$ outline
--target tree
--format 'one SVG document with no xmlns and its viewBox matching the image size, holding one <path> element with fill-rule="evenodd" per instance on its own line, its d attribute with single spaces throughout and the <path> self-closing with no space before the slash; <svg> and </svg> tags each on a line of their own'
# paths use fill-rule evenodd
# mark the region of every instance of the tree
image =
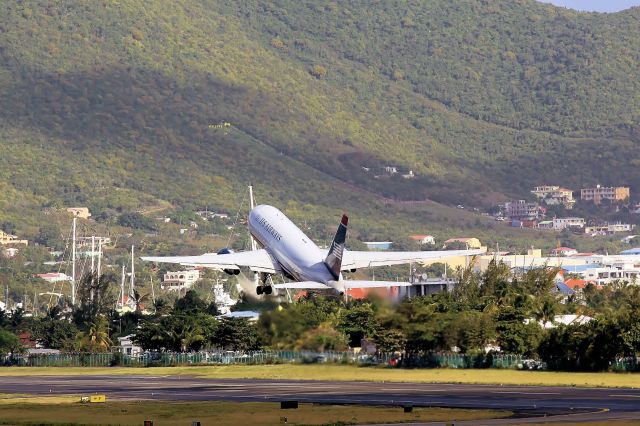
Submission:
<svg viewBox="0 0 640 426">
<path fill-rule="evenodd" d="M 202 312 L 194 312 L 172 311 L 170 315 L 157 318 L 142 319 L 139 327 L 135 334 L 134 340 L 146 350 L 165 350 L 177 352 L 197 351 L 205 347 L 211 347 L 214 343 L 218 323 L 214 317 Z"/>
<path fill-rule="evenodd" d="M 308 350 L 320 352 L 329 351 L 346 351 L 349 347 L 348 338 L 345 334 L 334 328 L 328 321 L 315 328 L 308 330 L 302 334 L 296 343 L 295 348 L 297 350 Z"/>
<path fill-rule="evenodd" d="M 104 317 L 96 317 L 93 322 L 90 323 L 87 330 L 79 335 L 79 348 L 81 351 L 93 353 L 108 352 L 112 345 L 112 342 L 109 337 L 108 323 Z"/>
<path fill-rule="evenodd" d="M 68 321 L 55 318 L 48 315 L 35 322 L 32 331 L 32 337 L 36 339 L 43 347 L 47 348 L 65 350 L 70 350 L 74 348 L 75 338 L 78 334 L 78 328 L 72 323 Z"/>
<path fill-rule="evenodd" d="M 114 276 L 105 274 L 99 276 L 95 273 L 88 272 L 80 279 L 77 289 L 77 297 L 79 301 L 79 305 L 74 312 L 74 319 L 77 325 L 81 326 L 89 324 L 96 323 L 96 318 L 100 315 L 106 315 L 114 304 L 115 300 L 115 296 L 108 289 L 114 288 L 116 281 Z"/>
<path fill-rule="evenodd" d="M 143 303 L 144 303 L 149 300 L 150 296 L 150 294 L 148 293 L 143 295 L 138 292 L 137 289 L 134 289 L 133 293 L 134 294 L 130 296 L 133 301 L 134 301 L 135 305 L 135 311 L 139 313 L 142 312 Z"/>
<path fill-rule="evenodd" d="M 18 337 L 14 334 L 8 331 L 0 329 L 0 355 L 5 355 L 7 354 L 11 355 L 22 350 L 22 346 Z"/>
<path fill-rule="evenodd" d="M 324 66 L 320 65 L 316 65 L 309 71 L 311 75 L 319 79 L 323 78 L 327 74 L 327 70 Z"/>
<path fill-rule="evenodd" d="M 132 213 L 125 213 L 121 214 L 118 218 L 118 225 L 126 227 L 136 229 L 155 231 L 157 227 L 155 223 L 152 219 L 148 218 L 140 213 L 134 212 Z"/>
<path fill-rule="evenodd" d="M 34 241 L 38 244 L 58 249 L 62 247 L 62 242 L 61 233 L 59 227 L 53 223 L 48 223 L 39 228 L 39 232 Z"/>
<path fill-rule="evenodd" d="M 187 291 L 183 297 L 177 300 L 174 306 L 174 311 L 191 312 L 201 312 L 207 310 L 207 305 L 205 301 L 200 297 L 196 291 L 191 289 Z"/>
<path fill-rule="evenodd" d="M 257 329 L 255 324 L 250 323 L 248 319 L 244 318 L 222 318 L 215 333 L 214 344 L 219 347 L 228 350 L 240 351 L 255 350 L 259 348 L 258 334 Z"/>
<path fill-rule="evenodd" d="M 335 329 L 347 335 L 349 339 L 349 346 L 354 347 L 360 347 L 362 338 L 371 337 L 378 326 L 373 308 L 370 303 L 357 303 L 348 308 L 341 309 Z"/>
</svg>

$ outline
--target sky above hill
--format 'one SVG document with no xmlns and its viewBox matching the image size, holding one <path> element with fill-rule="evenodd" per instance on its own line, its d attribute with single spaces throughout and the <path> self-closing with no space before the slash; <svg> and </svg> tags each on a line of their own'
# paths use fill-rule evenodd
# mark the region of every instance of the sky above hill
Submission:
<svg viewBox="0 0 640 426">
<path fill-rule="evenodd" d="M 600 0 L 538 0 L 540 1 L 581 11 L 606 12 L 617 12 L 635 6 L 640 6 L 640 0 L 610 0 L 606 1 Z"/>
</svg>

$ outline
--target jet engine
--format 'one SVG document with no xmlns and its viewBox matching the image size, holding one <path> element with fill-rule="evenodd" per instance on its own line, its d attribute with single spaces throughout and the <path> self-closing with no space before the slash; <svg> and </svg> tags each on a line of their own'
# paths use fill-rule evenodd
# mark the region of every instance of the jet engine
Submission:
<svg viewBox="0 0 640 426">
<path fill-rule="evenodd" d="M 217 252 L 217 255 L 234 253 L 234 250 L 230 248 L 226 247 L 221 249 Z M 237 275 L 241 272 L 240 271 L 236 269 L 225 269 L 223 270 L 226 274 L 231 275 Z"/>
</svg>

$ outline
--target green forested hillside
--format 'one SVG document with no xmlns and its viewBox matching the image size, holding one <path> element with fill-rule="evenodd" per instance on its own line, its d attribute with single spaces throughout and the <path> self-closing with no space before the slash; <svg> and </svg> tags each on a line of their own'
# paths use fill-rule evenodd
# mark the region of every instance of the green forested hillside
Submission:
<svg viewBox="0 0 640 426">
<path fill-rule="evenodd" d="M 276 203 L 298 218 L 316 218 L 346 210 L 364 218 L 376 237 L 387 234 L 392 220 L 408 232 L 474 228 L 488 239 L 531 237 L 474 217 L 430 203 L 413 206 L 385 204 L 380 198 L 438 201 L 447 204 L 488 205 L 500 198 L 526 195 L 533 184 L 556 183 L 575 188 L 594 183 L 631 185 L 632 191 L 640 189 L 640 79 L 640 8 L 610 15 L 577 13 L 528 0 L 504 1 L 457 0 L 356 2 L 182 0 L 178 1 L 26 1 L 0 3 L 0 218 L 34 228 L 42 219 L 38 212 L 48 205 L 88 204 L 101 217 L 152 206 L 237 208 L 239 193 L 249 181 L 256 184 L 260 201 Z M 374 178 L 375 171 L 388 164 L 416 172 L 416 179 Z M 210 126 L 229 121 L 231 128 Z"/>
</svg>

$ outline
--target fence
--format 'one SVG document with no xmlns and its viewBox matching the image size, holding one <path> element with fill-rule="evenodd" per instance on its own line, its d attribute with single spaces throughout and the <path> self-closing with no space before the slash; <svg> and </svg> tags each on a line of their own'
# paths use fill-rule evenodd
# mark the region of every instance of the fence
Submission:
<svg viewBox="0 0 640 426">
<path fill-rule="evenodd" d="M 397 354 L 379 354 L 371 355 L 348 352 L 267 351 L 256 351 L 240 352 L 224 351 L 204 352 L 190 353 L 148 352 L 134 357 L 120 353 L 101 353 L 97 354 L 81 353 L 34 355 L 19 355 L 0 357 L 0 365 L 43 367 L 95 367 L 118 366 L 137 366 L 142 367 L 159 366 L 212 365 L 239 364 L 256 365 L 294 363 L 302 364 L 309 363 L 330 363 L 362 365 L 376 365 L 405 368 L 462 368 L 547 369 L 547 364 L 517 355 L 499 354 L 494 353 L 473 355 L 436 353 L 408 354 L 401 356 Z M 609 364 L 609 369 L 615 371 L 640 371 L 640 363 L 635 357 L 617 359 Z M 552 362 L 549 369 L 571 370 L 568 365 L 558 365 Z"/>
<path fill-rule="evenodd" d="M 242 352 L 218 351 L 214 352 L 180 353 L 158 352 L 149 352 L 134 356 L 125 355 L 121 353 L 80 353 L 33 355 L 17 355 L 0 358 L 0 364 L 5 365 L 44 367 L 67 367 L 142 366 L 202 365 L 221 364 L 249 364 L 316 363 L 333 363 L 367 365 L 384 365 L 396 367 L 421 368 L 439 367 L 460 368 L 512 368 L 522 363 L 522 357 L 511 355 L 484 355 L 472 356 L 456 354 L 439 354 L 433 353 L 417 355 L 379 354 L 371 355 L 348 352 L 267 351 L 254 351 Z"/>
</svg>

